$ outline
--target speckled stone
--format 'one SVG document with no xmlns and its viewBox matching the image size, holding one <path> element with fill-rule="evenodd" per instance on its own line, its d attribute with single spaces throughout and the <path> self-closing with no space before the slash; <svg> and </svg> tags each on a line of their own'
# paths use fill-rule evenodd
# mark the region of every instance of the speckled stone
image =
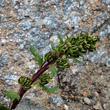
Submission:
<svg viewBox="0 0 110 110">
<path fill-rule="evenodd" d="M 26 30 L 30 29 L 32 24 L 30 20 L 22 20 L 18 25 L 22 30 Z"/>
<path fill-rule="evenodd" d="M 15 85 L 19 82 L 17 82 L 18 78 L 19 77 L 11 73 L 10 74 L 4 75 L 2 79 L 3 81 L 4 79 L 5 83 L 7 83 L 9 85 Z M 13 82 L 13 80 L 14 80 L 14 81 Z"/>
<path fill-rule="evenodd" d="M 110 99 L 108 95 L 109 91 L 107 91 L 109 87 L 106 87 L 106 90 L 104 89 L 106 84 L 110 85 L 109 80 L 110 75 L 106 74 L 108 70 L 109 66 L 109 51 L 110 45 L 109 47 L 110 33 L 110 0 L 79 0 L 81 1 L 73 0 L 0 0 L 0 90 L 4 88 L 12 90 L 18 91 L 19 86 L 17 83 L 17 77 L 20 77 L 24 72 L 28 76 L 33 75 L 37 71 L 38 67 L 34 61 L 32 63 L 32 55 L 29 50 L 30 45 L 33 45 L 39 53 L 45 55 L 45 53 L 51 50 L 50 41 L 53 41 L 54 44 L 57 45 L 59 41 L 57 37 L 57 32 L 63 36 L 67 35 L 71 36 L 75 35 L 81 32 L 87 32 L 99 35 L 102 42 L 95 52 L 85 54 L 82 58 L 78 58 L 85 63 L 83 65 L 79 65 L 73 62 L 74 68 L 72 68 L 73 76 L 71 77 L 68 76 L 72 74 L 62 75 L 63 81 L 67 81 L 71 80 L 72 83 L 65 87 L 65 91 L 68 91 L 72 87 L 74 95 L 71 97 L 67 95 L 64 96 L 68 98 L 61 100 L 63 101 L 71 99 L 79 104 L 77 108 L 69 102 L 69 106 L 68 106 L 70 110 L 81 110 L 94 109 L 89 107 L 88 104 L 84 105 L 83 97 L 81 96 L 80 91 L 82 92 L 83 87 L 79 92 L 78 86 L 79 87 L 84 84 L 82 82 L 79 86 L 79 83 L 82 77 L 86 77 L 86 75 L 88 79 L 97 79 L 98 83 L 94 80 L 90 87 L 85 87 L 91 82 L 85 82 L 88 80 L 85 80 L 84 86 L 87 91 L 89 95 L 89 99 L 91 100 L 91 104 L 97 103 L 97 98 L 92 94 L 94 90 L 101 91 L 105 90 L 104 94 L 100 94 L 100 96 L 106 94 L 106 98 L 103 99 L 105 109 L 109 108 L 110 103 L 109 101 Z M 41 99 L 37 105 L 34 105 L 30 108 L 23 108 L 26 109 L 31 109 L 33 110 L 38 107 L 38 108 L 43 110 L 46 106 L 48 108 L 45 109 L 51 109 L 63 110 L 62 104 L 57 107 L 57 102 L 53 103 L 53 102 L 43 104 L 46 105 L 41 108 L 43 101 L 48 102 L 48 100 Z M 88 66 L 84 66 L 87 64 L 95 63 L 93 62 L 97 63 L 93 70 L 89 69 Z M 81 72 L 77 72 L 77 68 L 83 66 L 87 69 L 82 69 L 82 74 Z M 101 62 L 102 68 L 101 66 L 95 70 L 95 69 L 99 62 Z M 108 44 L 104 42 L 106 37 L 107 35 L 108 40 Z M 20 109 L 25 106 L 22 103 Z M 40 96 L 38 95 L 38 96 L 36 100 L 37 102 Z M 38 94 L 42 91 L 39 88 Z M 56 97 L 60 96 L 58 92 Z M 26 106 L 29 104 L 27 102 Z M 74 96 L 75 96 L 77 96 L 73 99 Z M 77 90 L 77 94 L 75 94 L 76 92 Z M 90 98 L 93 97 L 93 99 Z M 91 67 L 92 69 L 92 64 Z"/>
<path fill-rule="evenodd" d="M 50 100 L 55 104 L 58 106 L 62 106 L 60 105 L 63 104 L 63 101 L 61 97 L 60 96 L 54 97 L 56 96 L 52 96 L 51 98 L 50 96 Z"/>
<path fill-rule="evenodd" d="M 8 61 L 9 55 L 8 53 L 3 53 L 0 58 L 0 67 L 3 67 L 4 65 L 8 65 Z"/>
<path fill-rule="evenodd" d="M 44 106 L 38 103 L 37 104 L 33 104 L 31 101 L 31 100 L 25 98 L 25 99 L 21 101 L 21 102 L 17 108 L 14 110 L 22 110 L 20 109 L 25 110 L 46 110 Z"/>
<path fill-rule="evenodd" d="M 85 103 L 89 105 L 90 103 L 91 105 L 91 102 L 89 98 L 85 97 L 84 100 Z"/>
</svg>

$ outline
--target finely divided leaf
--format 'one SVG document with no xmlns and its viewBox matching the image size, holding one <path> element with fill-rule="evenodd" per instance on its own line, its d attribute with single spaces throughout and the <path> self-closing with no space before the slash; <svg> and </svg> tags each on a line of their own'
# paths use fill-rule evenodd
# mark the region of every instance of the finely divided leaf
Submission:
<svg viewBox="0 0 110 110">
<path fill-rule="evenodd" d="M 55 47 L 52 41 L 51 42 L 51 46 L 54 51 L 55 51 L 57 56 L 59 56 L 59 53 L 58 48 Z"/>
<path fill-rule="evenodd" d="M 67 36 L 66 37 L 67 37 L 67 40 L 71 39 Z"/>
<path fill-rule="evenodd" d="M 18 99 L 19 101 L 20 97 L 17 93 L 10 91 L 3 91 L 2 93 L 8 98 L 11 100 L 12 103 L 15 99 Z"/>
<path fill-rule="evenodd" d="M 65 43 L 64 42 L 60 34 L 58 33 L 57 35 L 59 39 L 61 44 Z"/>
<path fill-rule="evenodd" d="M 56 47 L 54 45 L 52 41 L 51 40 L 51 45 L 52 49 L 56 51 Z"/>
<path fill-rule="evenodd" d="M 51 65 L 49 69 L 50 70 L 52 75 L 55 76 L 55 73 L 57 73 L 57 70 L 55 66 Z"/>
<path fill-rule="evenodd" d="M 34 57 L 33 59 L 38 62 L 37 63 L 40 67 L 42 65 L 43 61 L 43 56 L 42 58 L 33 46 L 30 46 L 30 50 Z"/>
<path fill-rule="evenodd" d="M 34 58 L 31 58 L 36 61 L 39 66 L 40 67 L 41 67 L 43 60 L 39 59 L 38 60 L 35 56 Z"/>
<path fill-rule="evenodd" d="M 82 62 L 77 59 L 73 57 L 69 57 L 71 58 L 78 63 L 83 64 Z"/>
<path fill-rule="evenodd" d="M 48 88 L 45 86 L 39 83 L 39 86 L 42 87 L 43 90 L 49 93 L 53 93 L 60 87 L 58 85 L 52 88 Z"/>
<path fill-rule="evenodd" d="M 37 85 L 39 85 L 39 82 L 37 81 L 35 82 L 30 86 L 33 87 Z"/>
<path fill-rule="evenodd" d="M 0 103 L 0 110 L 8 110 L 10 109 L 6 107 Z"/>
</svg>

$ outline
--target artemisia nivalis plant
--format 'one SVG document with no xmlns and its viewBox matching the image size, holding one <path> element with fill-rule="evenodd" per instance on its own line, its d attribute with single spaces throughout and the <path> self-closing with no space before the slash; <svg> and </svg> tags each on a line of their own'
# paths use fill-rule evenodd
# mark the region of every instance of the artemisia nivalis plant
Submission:
<svg viewBox="0 0 110 110">
<path fill-rule="evenodd" d="M 64 41 L 60 35 L 58 33 L 58 37 L 60 41 L 58 45 L 56 46 L 55 47 L 52 41 L 51 44 L 52 50 L 45 54 L 44 57 L 40 55 L 39 54 L 32 45 L 31 47 L 30 45 L 30 50 L 34 57 L 33 58 L 39 66 L 39 69 L 33 76 L 27 77 L 24 75 L 23 75 L 18 79 L 18 83 L 22 86 L 21 87 L 18 92 L 19 98 L 15 98 L 12 102 L 10 109 L 15 109 L 17 105 L 19 103 L 26 91 L 37 84 L 38 85 L 44 90 L 49 93 L 53 93 L 57 88 L 58 90 L 58 85 L 52 88 L 48 88 L 47 89 L 46 84 L 48 84 L 55 75 L 57 72 L 57 70 L 64 70 L 65 68 L 69 68 L 71 65 L 68 59 L 72 59 L 77 62 L 79 63 L 83 63 L 76 59 L 80 56 L 84 55 L 85 53 L 92 52 L 96 50 L 96 44 L 100 39 L 100 37 L 98 36 L 92 35 L 89 33 L 80 33 L 80 34 L 70 37 L 67 36 L 67 39 Z"/>
</svg>

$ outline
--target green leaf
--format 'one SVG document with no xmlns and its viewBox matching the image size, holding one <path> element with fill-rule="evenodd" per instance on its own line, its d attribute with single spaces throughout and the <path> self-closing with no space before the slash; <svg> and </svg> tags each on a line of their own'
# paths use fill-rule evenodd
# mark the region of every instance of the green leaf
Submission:
<svg viewBox="0 0 110 110">
<path fill-rule="evenodd" d="M 57 73 L 57 70 L 55 66 L 51 65 L 49 69 L 50 70 L 52 75 L 55 76 L 55 73 Z"/>
<path fill-rule="evenodd" d="M 34 85 L 39 85 L 39 81 L 34 82 L 31 86 L 32 87 L 36 86 Z"/>
<path fill-rule="evenodd" d="M 82 62 L 77 59 L 73 57 L 69 57 L 71 58 L 78 63 L 83 64 Z"/>
<path fill-rule="evenodd" d="M 69 40 L 71 39 L 67 36 L 66 35 L 68 41 Z"/>
<path fill-rule="evenodd" d="M 42 87 L 43 90 L 49 93 L 53 93 L 60 87 L 58 85 L 52 88 L 48 88 L 45 86 L 39 83 L 39 86 Z"/>
<path fill-rule="evenodd" d="M 12 103 L 14 100 L 14 99 L 18 99 L 19 101 L 20 97 L 17 93 L 10 91 L 3 91 L 2 93 L 8 98 L 11 100 Z"/>
<path fill-rule="evenodd" d="M 8 110 L 10 109 L 6 107 L 0 103 L 0 110 Z"/>
<path fill-rule="evenodd" d="M 55 51 L 57 56 L 59 56 L 59 53 L 58 48 L 55 47 L 52 41 L 51 42 L 51 46 L 54 51 Z"/>
<path fill-rule="evenodd" d="M 59 39 L 61 44 L 65 43 L 64 42 L 60 34 L 58 33 L 57 35 Z"/>
<path fill-rule="evenodd" d="M 52 49 L 56 51 L 56 47 L 54 45 L 52 41 L 51 40 L 51 45 Z"/>
<path fill-rule="evenodd" d="M 41 57 L 34 47 L 31 45 L 30 48 L 30 52 L 33 54 L 34 58 L 33 58 L 36 62 L 37 60 L 37 63 L 40 67 L 42 65 L 43 61 L 43 57 Z"/>
<path fill-rule="evenodd" d="M 42 60 L 35 57 L 33 58 L 32 59 L 36 61 L 36 62 L 39 66 L 40 67 L 41 67 L 43 60 L 42 58 Z"/>
</svg>

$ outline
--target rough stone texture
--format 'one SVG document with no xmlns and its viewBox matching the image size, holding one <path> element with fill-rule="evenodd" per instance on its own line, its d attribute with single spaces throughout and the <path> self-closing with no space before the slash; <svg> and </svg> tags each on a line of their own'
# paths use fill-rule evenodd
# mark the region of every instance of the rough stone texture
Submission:
<svg viewBox="0 0 110 110">
<path fill-rule="evenodd" d="M 57 32 L 64 36 L 66 35 L 71 36 L 79 33 L 83 31 L 88 32 L 95 34 L 100 35 L 101 39 L 99 46 L 96 51 L 92 53 L 88 53 L 79 59 L 85 63 L 82 65 L 74 63 L 71 70 L 71 74 L 68 74 L 70 70 L 67 71 L 67 73 L 59 73 L 60 83 L 61 88 L 60 88 L 62 92 L 58 91 L 52 95 L 46 94 L 47 98 L 40 97 L 41 92 L 45 97 L 45 93 L 40 88 L 37 90 L 32 88 L 32 91 L 28 91 L 33 93 L 37 98 L 33 99 L 33 95 L 29 97 L 21 103 L 21 108 L 23 104 L 31 104 L 31 101 L 25 101 L 29 99 L 33 101 L 34 100 L 33 105 L 33 109 L 40 106 L 39 110 L 41 109 L 60 110 L 66 109 L 71 110 L 88 110 L 86 109 L 93 110 L 93 109 L 100 110 L 109 110 L 110 106 L 110 92 L 109 88 L 110 82 L 109 83 L 110 77 L 110 18 L 110 0 L 0 0 L 0 92 L 1 89 L 18 91 L 19 86 L 17 80 L 24 72 L 28 76 L 34 74 L 38 69 L 38 67 L 32 59 L 32 56 L 29 51 L 29 47 L 32 43 L 39 52 L 39 53 L 43 55 L 51 49 L 50 45 L 50 41 L 53 41 L 55 45 L 58 43 Z M 64 98 L 64 100 L 60 106 L 57 106 L 59 101 L 54 102 L 50 101 L 50 97 L 56 97 L 57 100 L 60 96 Z M 6 99 L 3 100 L 3 96 L 4 95 L 0 94 L 0 102 L 7 103 L 10 101 Z M 87 104 L 83 101 L 86 96 L 91 102 L 90 104 Z M 68 91 L 72 92 L 70 97 L 68 95 Z M 35 103 L 38 99 L 39 97 L 39 102 Z M 32 109 L 30 108 L 22 108 L 24 109 Z M 65 97 L 62 96 L 65 95 Z"/>
<path fill-rule="evenodd" d="M 21 101 L 21 104 L 19 104 L 16 110 L 45 110 L 45 109 L 41 104 L 37 103 L 38 104 L 33 104 L 33 102 L 32 101 L 28 99 L 23 99 L 25 100 Z"/>
<path fill-rule="evenodd" d="M 80 110 L 80 107 L 82 107 L 82 110 L 86 110 L 88 109 L 93 110 L 91 109 L 102 110 L 109 110 L 109 105 L 106 106 L 106 108 L 104 108 L 107 102 L 108 104 L 109 102 L 109 94 L 110 80 L 109 81 L 110 73 L 110 68 L 107 67 L 106 62 L 104 62 L 101 58 L 99 62 L 96 61 L 96 62 L 85 61 L 87 62 L 82 66 L 74 66 L 70 68 L 72 69 L 65 69 L 65 71 L 61 72 L 59 72 L 58 76 L 58 80 L 60 84 L 60 88 L 62 89 L 62 96 L 66 103 L 70 104 L 71 102 L 71 105 L 78 106 Z M 109 56 L 110 54 L 106 55 L 102 57 Z M 72 71 L 73 70 L 75 71 Z"/>
</svg>

